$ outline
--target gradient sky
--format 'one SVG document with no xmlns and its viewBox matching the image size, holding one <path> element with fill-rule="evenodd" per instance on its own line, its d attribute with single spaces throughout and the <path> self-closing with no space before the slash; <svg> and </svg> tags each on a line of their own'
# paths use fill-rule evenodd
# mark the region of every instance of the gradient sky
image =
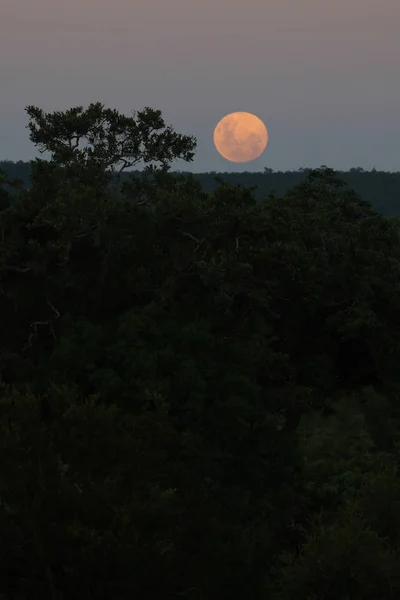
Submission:
<svg viewBox="0 0 400 600">
<path fill-rule="evenodd" d="M 165 120 L 179 132 L 197 136 L 198 148 L 194 163 L 176 163 L 173 168 L 195 171 L 259 171 L 267 167 L 278 171 L 326 165 L 336 169 L 358 167 L 400 171 L 399 135 L 400 131 L 400 0 L 157 0 L 0 0 L 0 160 L 30 160 L 39 154 L 28 139 L 26 105 L 34 104 L 48 111 L 61 110 L 98 101 L 126 113 L 148 106 L 162 110 Z M 213 129 L 222 116 L 233 111 L 252 111 L 266 123 L 269 134 L 269 144 L 264 154 L 252 164 L 233 164 L 219 156 L 213 145 Z"/>
</svg>

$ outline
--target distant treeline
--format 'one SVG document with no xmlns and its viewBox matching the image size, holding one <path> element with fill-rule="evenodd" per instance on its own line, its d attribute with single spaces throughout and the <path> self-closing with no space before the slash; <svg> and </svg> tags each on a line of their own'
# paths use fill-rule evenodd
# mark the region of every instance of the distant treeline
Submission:
<svg viewBox="0 0 400 600">
<path fill-rule="evenodd" d="M 359 167 L 344 171 L 337 171 L 338 175 L 348 186 L 356 191 L 365 200 L 371 203 L 374 208 L 386 216 L 400 216 L 400 172 L 370 171 L 365 171 Z M 278 195 L 282 195 L 299 183 L 304 179 L 310 169 L 301 169 L 297 171 L 274 171 L 266 168 L 263 172 L 247 172 L 237 173 L 227 172 L 221 173 L 211 172 L 194 174 L 195 178 L 199 181 L 206 192 L 213 191 L 218 185 L 217 178 L 223 179 L 227 183 L 231 185 L 242 185 L 255 188 L 254 194 L 258 200 L 267 197 L 270 192 L 275 191 Z M 0 161 L 0 168 L 11 178 L 21 179 L 25 188 L 29 186 L 30 176 L 30 162 L 24 162 Z M 141 171 L 130 171 L 122 174 L 121 181 L 125 180 L 132 174 L 140 177 Z"/>
</svg>

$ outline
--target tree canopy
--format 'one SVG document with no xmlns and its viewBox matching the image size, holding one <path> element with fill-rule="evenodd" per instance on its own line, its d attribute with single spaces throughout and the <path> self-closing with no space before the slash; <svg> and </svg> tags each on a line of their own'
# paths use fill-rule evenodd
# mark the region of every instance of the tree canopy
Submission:
<svg viewBox="0 0 400 600">
<path fill-rule="evenodd" d="M 169 172 L 173 159 L 192 160 L 196 141 L 165 126 L 161 113 L 148 108 L 127 118 L 99 103 L 50 114 L 28 106 L 30 140 L 51 157 L 32 161 L 29 189 L 3 174 L 0 183 L 0 445 L 0 597 L 6 600 L 131 598 L 208 600 L 230 598 L 325 600 L 396 598 L 400 592 L 398 445 L 399 441 L 400 240 L 398 219 L 382 215 L 327 167 L 307 172 L 306 179 L 282 195 L 274 193 L 256 201 L 254 189 L 217 180 L 215 190 L 205 191 L 194 176 Z M 149 166 L 139 178 L 133 173 L 117 188 L 110 186 L 109 169 L 121 170 L 140 161 Z"/>
</svg>

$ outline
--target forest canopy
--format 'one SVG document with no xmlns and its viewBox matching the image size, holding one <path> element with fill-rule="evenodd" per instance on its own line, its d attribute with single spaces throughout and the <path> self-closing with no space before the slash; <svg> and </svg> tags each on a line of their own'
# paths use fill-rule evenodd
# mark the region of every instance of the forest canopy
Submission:
<svg viewBox="0 0 400 600">
<path fill-rule="evenodd" d="M 273 191 L 281 196 L 286 194 L 292 188 L 303 182 L 312 169 L 304 168 L 294 171 L 274 171 L 266 167 L 263 172 L 230 172 L 218 173 L 214 172 L 202 173 L 193 173 L 193 178 L 200 183 L 203 190 L 207 192 L 213 192 L 219 186 L 218 179 L 222 178 L 225 183 L 235 186 L 242 185 L 254 189 L 254 197 L 259 201 L 264 199 Z M 336 171 L 339 178 L 350 188 L 355 190 L 362 198 L 370 203 L 379 212 L 387 216 L 400 216 L 400 172 L 388 172 L 376 170 L 366 171 L 358 166 L 347 171 Z M 0 168 L 11 178 L 19 178 L 25 187 L 29 186 L 31 167 L 30 162 L 16 161 L 0 161 Z M 128 169 L 120 174 L 119 179 L 123 182 L 129 180 L 132 174 L 140 179 L 143 175 L 142 170 Z"/>
<path fill-rule="evenodd" d="M 300 180 L 284 189 L 256 195 L 251 174 L 239 184 L 224 176 L 214 179 L 211 190 L 202 176 L 170 172 L 176 157 L 191 163 L 197 142 L 165 125 L 161 112 L 146 108 L 129 118 L 99 103 L 54 113 L 27 106 L 30 140 L 51 158 L 3 166 L 0 183 L 0 445 L 0 598 L 5 600 L 70 599 L 164 599 L 363 600 L 390 599 L 400 597 L 400 479 L 399 475 L 400 305 L 399 294 L 400 240 L 394 200 L 381 178 L 398 182 L 399 175 L 355 173 L 360 178 L 375 177 L 377 203 L 372 203 L 328 166 L 302 173 Z M 147 167 L 140 173 L 125 171 L 139 162 Z M 262 177 L 288 177 L 293 175 L 264 173 Z"/>
</svg>

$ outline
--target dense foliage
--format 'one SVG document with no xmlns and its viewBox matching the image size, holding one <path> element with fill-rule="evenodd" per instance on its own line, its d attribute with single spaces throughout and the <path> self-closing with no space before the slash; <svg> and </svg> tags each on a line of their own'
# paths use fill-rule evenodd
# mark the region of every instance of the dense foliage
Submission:
<svg viewBox="0 0 400 600">
<path fill-rule="evenodd" d="M 209 192 L 192 176 L 168 171 L 174 157 L 192 160 L 196 141 L 165 126 L 160 112 L 147 109 L 129 118 L 96 104 L 50 114 L 28 106 L 30 138 L 50 159 L 32 161 L 30 186 L 23 186 L 3 172 L 0 190 L 0 445 L 0 598 L 5 600 L 70 599 L 161 599 L 370 600 L 400 597 L 399 361 L 400 357 L 400 240 L 398 219 L 380 214 L 328 168 L 308 171 L 304 179 L 281 196 L 274 192 L 257 201 L 252 188 L 220 182 Z M 147 165 L 140 178 L 111 179 L 112 174 L 143 160 Z"/>
<path fill-rule="evenodd" d="M 218 187 L 218 178 L 222 178 L 227 184 L 232 186 L 243 185 L 254 189 L 254 197 L 258 200 L 263 200 L 273 191 L 282 196 L 295 186 L 305 181 L 311 169 L 303 168 L 296 171 L 274 171 L 266 167 L 263 172 L 229 172 L 219 173 L 211 172 L 194 174 L 194 179 L 200 183 L 204 191 L 211 193 Z M 358 167 L 345 171 L 338 171 L 337 174 L 346 185 L 357 192 L 363 199 L 367 201 L 379 212 L 387 216 L 400 216 L 400 172 L 389 172 L 376 170 L 366 171 Z M 25 187 L 29 187 L 31 167 L 29 162 L 4 160 L 0 162 L 0 166 L 10 178 L 19 178 Z M 128 179 L 130 175 L 129 171 L 120 173 L 120 179 L 123 181 Z M 142 177 L 142 171 L 133 171 L 135 177 Z"/>
</svg>

